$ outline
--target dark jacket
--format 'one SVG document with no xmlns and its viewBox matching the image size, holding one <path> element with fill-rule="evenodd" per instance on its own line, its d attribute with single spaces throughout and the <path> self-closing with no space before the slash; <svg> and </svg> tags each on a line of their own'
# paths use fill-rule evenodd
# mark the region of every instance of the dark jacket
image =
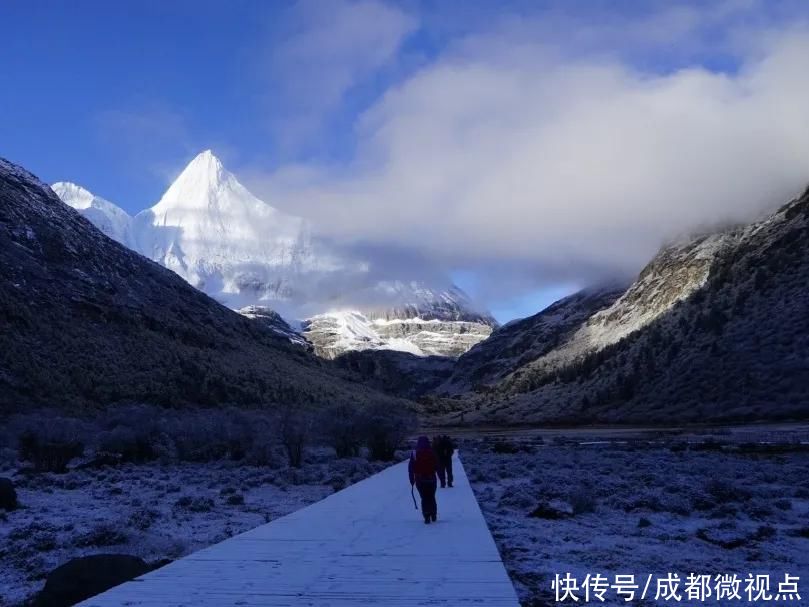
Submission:
<svg viewBox="0 0 809 607">
<path fill-rule="evenodd" d="M 450 437 L 446 435 L 441 435 L 435 442 L 435 449 L 437 457 L 442 461 L 446 461 L 451 459 L 455 449 L 455 445 Z"/>
</svg>

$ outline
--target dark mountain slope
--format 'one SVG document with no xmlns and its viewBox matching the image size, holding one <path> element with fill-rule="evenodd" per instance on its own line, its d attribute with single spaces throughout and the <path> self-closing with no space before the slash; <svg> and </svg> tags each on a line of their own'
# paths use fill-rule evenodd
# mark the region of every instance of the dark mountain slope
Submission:
<svg viewBox="0 0 809 607">
<path fill-rule="evenodd" d="M 334 359 L 333 364 L 354 376 L 361 377 L 364 383 L 380 391 L 410 399 L 418 399 L 436 388 L 440 383 L 448 378 L 456 362 L 453 358 L 438 356 L 417 356 L 409 353 L 392 350 L 365 350 L 347 352 Z"/>
<path fill-rule="evenodd" d="M 117 402 L 136 401 L 170 406 L 235 404 L 251 406 L 337 402 L 359 403 L 385 398 L 365 387 L 333 376 L 320 362 L 267 327 L 231 311 L 189 285 L 177 275 L 106 237 L 28 172 L 0 158 L 0 413 L 41 405 L 69 408 L 101 406 Z"/>
<path fill-rule="evenodd" d="M 664 423 L 809 419 L 809 198 L 809 190 L 763 221 L 700 238 L 662 251 L 644 270 L 628 291 L 609 308 L 595 314 L 565 341 L 502 380 L 488 394 L 478 397 L 465 415 L 466 421 L 490 422 L 631 423 Z"/>
<path fill-rule="evenodd" d="M 459 394 L 475 389 L 484 389 L 502 379 L 510 373 L 545 354 L 559 345 L 595 313 L 610 306 L 623 294 L 625 288 L 586 289 L 560 300 L 533 316 L 511 322 L 495 330 L 491 336 L 468 351 L 459 358 L 450 378 L 435 391 L 446 394 Z"/>
</svg>

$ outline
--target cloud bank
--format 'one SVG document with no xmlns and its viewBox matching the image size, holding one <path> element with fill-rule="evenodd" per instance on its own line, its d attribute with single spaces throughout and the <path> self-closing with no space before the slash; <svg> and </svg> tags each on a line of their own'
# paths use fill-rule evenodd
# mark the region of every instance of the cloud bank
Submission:
<svg viewBox="0 0 809 607">
<path fill-rule="evenodd" d="M 577 22 L 575 16 L 551 14 L 527 19 L 496 19 L 483 29 L 451 39 L 433 59 L 387 87 L 356 119 L 352 136 L 356 152 L 348 162 L 284 164 L 270 173 L 253 171 L 248 184 L 267 202 L 309 218 L 320 237 L 376 253 L 380 264 L 395 263 L 396 256 L 430 260 L 430 269 L 474 271 L 491 280 L 490 293 L 507 275 L 520 276 L 525 290 L 551 284 L 582 284 L 635 273 L 666 240 L 719 223 L 748 220 L 784 202 L 809 183 L 809 28 L 796 22 L 783 25 L 757 21 L 754 3 L 732 2 L 704 10 L 678 9 L 598 24 Z M 331 60 L 356 65 L 354 53 L 312 57 L 303 37 L 290 52 L 335 74 L 322 101 L 332 105 L 359 76 L 394 60 L 395 50 L 415 25 L 406 20 L 383 38 L 392 42 L 364 67 L 336 69 Z M 359 40 L 363 48 L 377 43 L 345 24 L 334 35 Z M 374 24 L 366 15 L 370 2 L 359 6 L 359 31 Z M 321 41 L 317 53 L 330 54 Z M 325 46 L 341 48 L 333 39 Z"/>
</svg>

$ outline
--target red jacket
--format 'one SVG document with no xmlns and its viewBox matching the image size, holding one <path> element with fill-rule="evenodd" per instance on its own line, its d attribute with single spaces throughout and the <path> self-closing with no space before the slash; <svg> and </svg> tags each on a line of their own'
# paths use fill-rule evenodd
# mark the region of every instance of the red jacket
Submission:
<svg viewBox="0 0 809 607">
<path fill-rule="evenodd" d="M 437 477 L 437 466 L 436 457 L 431 447 L 427 446 L 419 448 L 412 452 L 408 467 L 410 483 L 413 484 L 417 482 L 435 482 Z"/>
</svg>

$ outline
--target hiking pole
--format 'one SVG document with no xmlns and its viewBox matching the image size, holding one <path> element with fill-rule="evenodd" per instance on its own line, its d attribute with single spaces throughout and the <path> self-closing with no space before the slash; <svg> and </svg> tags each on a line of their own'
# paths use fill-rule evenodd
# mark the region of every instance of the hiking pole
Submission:
<svg viewBox="0 0 809 607">
<path fill-rule="evenodd" d="M 411 496 L 413 500 L 414 506 L 415 509 L 418 510 L 418 508 L 414 494 L 414 486 L 415 485 L 411 484 Z"/>
</svg>

